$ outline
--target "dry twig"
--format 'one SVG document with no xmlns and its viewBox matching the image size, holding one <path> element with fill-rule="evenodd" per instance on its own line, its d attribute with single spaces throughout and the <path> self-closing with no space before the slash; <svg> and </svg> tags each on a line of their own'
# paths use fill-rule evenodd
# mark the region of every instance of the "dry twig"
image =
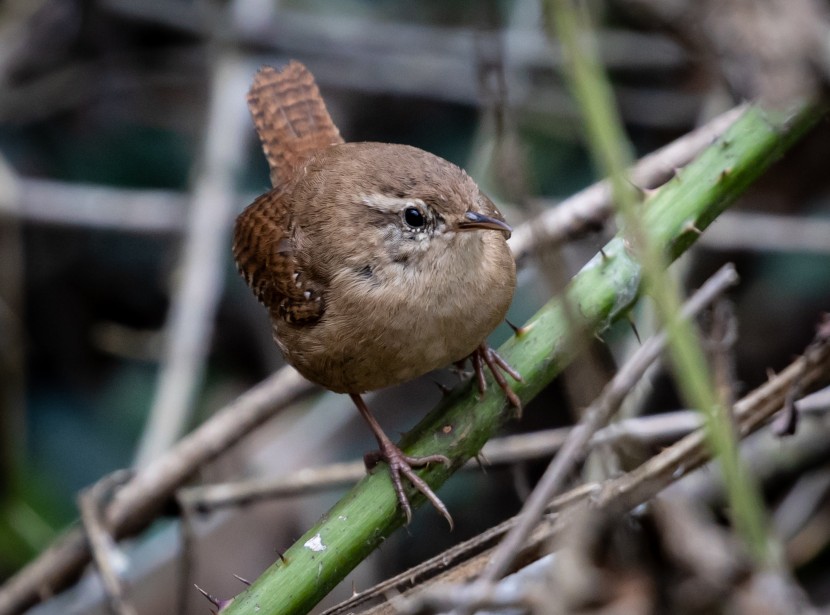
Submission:
<svg viewBox="0 0 830 615">
<path fill-rule="evenodd" d="M 178 490 L 177 499 L 198 512 L 207 513 L 230 507 L 247 505 L 266 500 L 311 494 L 318 491 L 353 485 L 365 475 L 364 461 L 353 461 L 303 469 L 286 476 L 253 478 L 245 480 L 189 487 Z M 596 432 L 591 438 L 587 448 L 619 442 L 633 442 L 642 445 L 669 444 L 700 426 L 699 414 L 692 411 L 679 411 L 671 413 L 627 419 L 608 426 Z M 565 427 L 497 438 L 488 442 L 481 452 L 487 466 L 497 467 L 550 457 L 560 449 L 572 429 Z M 482 466 L 475 460 L 470 460 L 462 470 L 480 472 Z"/>
<path fill-rule="evenodd" d="M 627 474 L 600 484 L 590 483 L 574 488 L 549 504 L 552 511 L 581 502 L 602 509 L 628 510 L 648 500 L 667 486 L 679 480 L 710 460 L 702 430 L 698 429 Z M 341 615 L 352 611 L 361 604 L 395 590 L 401 592 L 426 581 L 432 585 L 445 579 L 443 571 L 464 562 L 450 578 L 458 582 L 470 580 L 483 571 L 492 558 L 492 545 L 518 522 L 518 515 L 471 539 L 326 611 L 322 615 Z M 799 381 L 805 388 L 830 380 L 830 338 L 818 340 L 783 371 L 736 403 L 734 408 L 736 424 L 742 437 L 759 429 L 782 407 L 791 388 Z M 522 547 L 521 556 L 532 554 L 563 530 L 562 519 L 555 513 L 544 518 Z M 387 602 L 367 611 L 365 615 L 390 614 L 394 612 Z M 481 584 L 477 588 L 486 591 L 488 586 Z"/>
<path fill-rule="evenodd" d="M 522 509 L 516 526 L 510 530 L 495 552 L 489 566 L 481 576 L 481 582 L 492 583 L 503 576 L 552 498 L 561 488 L 568 475 L 583 456 L 592 435 L 610 420 L 628 393 L 649 367 L 661 354 L 666 342 L 666 333 L 660 333 L 647 341 L 618 372 L 604 389 L 598 398 L 583 414 L 578 425 L 570 432 L 562 448 L 551 463 Z M 699 289 L 686 304 L 682 312 L 683 317 L 690 318 L 717 298 L 728 288 L 737 283 L 738 277 L 732 264 L 722 268 Z"/>
<path fill-rule="evenodd" d="M 520 264 L 542 244 L 546 246 L 556 245 L 574 237 L 581 236 L 603 225 L 613 211 L 610 185 L 605 179 L 560 202 L 558 206 L 549 208 L 539 217 L 516 228 L 509 242 L 516 261 Z M 672 177 L 677 169 L 686 165 L 727 130 L 744 111 L 745 106 L 739 106 L 715 118 L 705 125 L 685 135 L 659 150 L 640 159 L 632 168 L 629 177 L 637 186 L 650 189 L 660 185 Z"/>
<path fill-rule="evenodd" d="M 226 51 L 217 61 L 214 73 L 202 172 L 196 181 L 183 255 L 181 281 L 174 295 L 166 324 L 167 342 L 155 397 L 136 457 L 136 467 L 143 467 L 168 449 L 184 432 L 204 369 L 215 312 L 223 284 L 226 241 L 236 203 L 234 185 L 249 134 L 248 125 L 249 120 L 244 97 L 249 78 L 247 67 L 238 57 Z"/>
<path fill-rule="evenodd" d="M 106 593 L 110 609 L 114 615 L 135 615 L 136 611 L 126 599 L 124 589 L 118 570 L 124 567 L 123 563 L 125 556 L 120 552 L 112 535 L 107 526 L 103 513 L 106 503 L 111 499 L 114 490 L 129 480 L 129 472 L 121 471 L 107 476 L 79 495 L 79 505 L 83 526 Z"/>
<path fill-rule="evenodd" d="M 169 452 L 136 473 L 132 480 L 121 488 L 102 515 L 113 536 L 122 537 L 140 531 L 152 521 L 178 488 L 202 466 L 226 450 L 284 406 L 312 392 L 314 388 L 291 368 L 284 368 L 235 400 L 182 440 Z M 91 552 L 81 528 L 73 527 L 37 558 L 22 569 L 0 588 L 0 614 L 7 615 L 17 612 L 36 601 L 38 597 L 56 591 L 71 581 L 90 560 Z"/>
</svg>

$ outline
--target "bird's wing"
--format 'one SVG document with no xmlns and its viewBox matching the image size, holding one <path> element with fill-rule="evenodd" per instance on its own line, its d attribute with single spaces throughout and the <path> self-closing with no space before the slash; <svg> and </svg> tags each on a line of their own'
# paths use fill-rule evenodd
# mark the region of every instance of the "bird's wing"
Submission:
<svg viewBox="0 0 830 615">
<path fill-rule="evenodd" d="M 273 318 L 280 318 L 292 324 L 311 324 L 319 320 L 325 309 L 322 288 L 312 280 L 304 275 L 297 262 L 293 239 L 294 229 L 289 208 L 280 189 L 275 189 L 257 198 L 236 220 L 234 232 L 233 253 L 240 272 L 258 299 L 268 308 Z"/>
</svg>

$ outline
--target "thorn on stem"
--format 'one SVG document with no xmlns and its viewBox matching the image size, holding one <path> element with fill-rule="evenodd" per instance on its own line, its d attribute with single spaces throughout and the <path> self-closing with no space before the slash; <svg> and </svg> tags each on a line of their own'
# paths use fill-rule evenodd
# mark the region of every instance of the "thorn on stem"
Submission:
<svg viewBox="0 0 830 615">
<path fill-rule="evenodd" d="M 520 337 L 529 332 L 533 325 L 523 327 L 513 324 L 509 319 L 505 319 L 506 324 L 512 329 L 516 337 Z"/>
<path fill-rule="evenodd" d="M 697 235 L 701 235 L 703 231 L 696 226 L 694 222 L 690 221 L 685 224 L 683 228 L 683 232 L 691 232 Z"/>
<path fill-rule="evenodd" d="M 633 319 L 629 313 L 627 317 L 628 322 L 638 342 L 638 344 L 642 345 L 642 341 L 635 323 Z"/>
<path fill-rule="evenodd" d="M 234 574 L 233 575 L 234 577 L 245 585 L 249 587 L 252 583 L 248 580 L 238 575 Z"/>
<path fill-rule="evenodd" d="M 233 602 L 233 598 L 225 600 L 220 599 L 210 594 L 203 589 L 199 585 L 194 584 L 195 588 L 212 604 L 220 610 L 217 612 L 220 612 Z"/>
<path fill-rule="evenodd" d="M 202 588 L 196 584 L 194 584 L 194 587 L 209 601 L 216 606 L 218 606 L 218 600 Z"/>
<path fill-rule="evenodd" d="M 449 396 L 452 391 L 452 388 L 438 381 L 433 380 L 434 384 L 439 388 L 441 392 L 443 397 Z"/>
</svg>

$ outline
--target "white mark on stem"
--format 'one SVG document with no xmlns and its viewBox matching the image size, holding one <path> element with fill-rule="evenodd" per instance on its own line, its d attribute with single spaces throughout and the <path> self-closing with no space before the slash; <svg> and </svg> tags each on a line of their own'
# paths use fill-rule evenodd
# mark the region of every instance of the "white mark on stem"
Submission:
<svg viewBox="0 0 830 615">
<path fill-rule="evenodd" d="M 323 544 L 320 533 L 318 533 L 310 539 L 304 543 L 304 547 L 305 547 L 315 552 L 321 552 L 326 550 L 327 548 L 325 544 Z"/>
</svg>

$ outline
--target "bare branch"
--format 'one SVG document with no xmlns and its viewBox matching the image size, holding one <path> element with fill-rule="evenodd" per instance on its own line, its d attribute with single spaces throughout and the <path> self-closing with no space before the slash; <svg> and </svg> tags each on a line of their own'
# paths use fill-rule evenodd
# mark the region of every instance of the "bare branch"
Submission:
<svg viewBox="0 0 830 615">
<path fill-rule="evenodd" d="M 167 342 L 155 397 L 136 457 L 136 466 L 142 467 L 170 448 L 184 431 L 202 375 L 212 330 L 214 315 L 223 286 L 226 241 L 236 203 L 234 186 L 249 132 L 248 127 L 249 120 L 244 96 L 249 78 L 248 72 L 240 58 L 226 51 L 218 60 L 214 72 L 203 167 L 195 186 L 181 266 L 181 281 L 173 297 L 166 325 Z"/>
<path fill-rule="evenodd" d="M 520 513 L 518 522 L 501 543 L 494 554 L 490 564 L 481 577 L 481 582 L 492 583 L 503 576 L 545 509 L 549 501 L 561 488 L 568 475 L 585 453 L 591 437 L 599 428 L 606 424 L 621 405 L 626 395 L 663 351 L 666 341 L 666 333 L 659 333 L 644 343 L 606 386 L 598 398 L 583 414 L 578 425 L 572 430 L 562 448 L 547 469 Z M 728 288 L 737 283 L 738 278 L 733 265 L 727 265 L 722 268 L 699 289 L 688 301 L 682 311 L 683 317 L 690 318 L 720 296 Z"/>
<path fill-rule="evenodd" d="M 280 409 L 313 391 L 314 387 L 291 368 L 284 368 L 235 400 L 179 442 L 167 453 L 136 473 L 132 480 L 121 489 L 103 513 L 107 525 L 116 538 L 138 532 L 149 524 L 181 485 L 206 463 L 219 455 L 269 418 Z M 37 600 L 40 595 L 58 590 L 70 580 L 90 561 L 91 553 L 83 532 L 77 525 L 67 532 L 37 558 L 22 569 L 0 588 L 0 614 L 14 613 Z"/>
<path fill-rule="evenodd" d="M 613 212 L 610 185 L 607 180 L 603 180 L 575 194 L 554 207 L 550 207 L 539 217 L 516 228 L 509 243 L 518 263 L 522 263 L 540 244 L 547 246 L 559 244 L 574 236 L 580 236 L 597 227 L 601 227 Z M 745 110 L 745 106 L 739 106 L 715 118 L 702 127 L 687 134 L 668 145 L 640 159 L 629 172 L 630 180 L 642 188 L 654 188 L 671 178 L 678 168 L 685 166 L 729 128 Z"/>
<path fill-rule="evenodd" d="M 319 491 L 353 485 L 366 474 L 363 460 L 303 469 L 286 476 L 256 478 L 248 480 L 182 488 L 176 497 L 189 508 L 204 513 L 234 506 L 242 506 L 266 500 L 308 494 Z M 626 419 L 595 432 L 587 447 L 629 440 L 641 444 L 668 444 L 700 426 L 699 414 L 692 411 L 680 411 L 672 413 Z M 566 427 L 498 438 L 488 441 L 481 453 L 488 466 L 504 466 L 552 456 L 561 448 L 571 430 Z M 481 472 L 478 461 L 472 460 L 463 466 L 465 471 Z"/>
<path fill-rule="evenodd" d="M 78 498 L 82 523 L 107 596 L 110 609 L 114 615 L 135 615 L 136 611 L 126 599 L 124 589 L 118 570 L 124 568 L 124 554 L 119 550 L 102 514 L 106 501 L 112 497 L 112 491 L 129 479 L 128 473 L 122 471 L 105 477 L 88 489 L 82 492 Z"/>
<path fill-rule="evenodd" d="M 649 499 L 666 487 L 692 472 L 712 458 L 706 448 L 702 430 L 698 429 L 631 472 L 601 484 L 591 483 L 581 485 L 556 498 L 549 506 L 554 511 L 590 499 L 590 505 L 606 509 L 629 509 Z M 362 603 L 395 590 L 403 591 L 427 580 L 434 579 L 449 567 L 465 561 L 462 572 L 457 570 L 449 580 L 460 581 L 471 579 L 485 569 L 493 555 L 491 546 L 519 522 L 519 514 L 477 536 L 446 551 L 425 562 L 349 599 L 323 613 L 323 615 L 340 615 L 351 612 Z M 783 371 L 736 403 L 734 409 L 740 435 L 745 436 L 759 429 L 782 407 L 791 388 L 798 382 L 807 387 L 830 380 L 830 339 L 809 346 L 804 356 L 798 358 Z M 556 535 L 565 529 L 559 516 L 554 513 L 544 519 L 523 545 L 522 553 L 530 553 L 537 545 L 546 544 Z M 391 613 L 388 603 L 368 610 L 365 615 L 377 615 Z"/>
</svg>

